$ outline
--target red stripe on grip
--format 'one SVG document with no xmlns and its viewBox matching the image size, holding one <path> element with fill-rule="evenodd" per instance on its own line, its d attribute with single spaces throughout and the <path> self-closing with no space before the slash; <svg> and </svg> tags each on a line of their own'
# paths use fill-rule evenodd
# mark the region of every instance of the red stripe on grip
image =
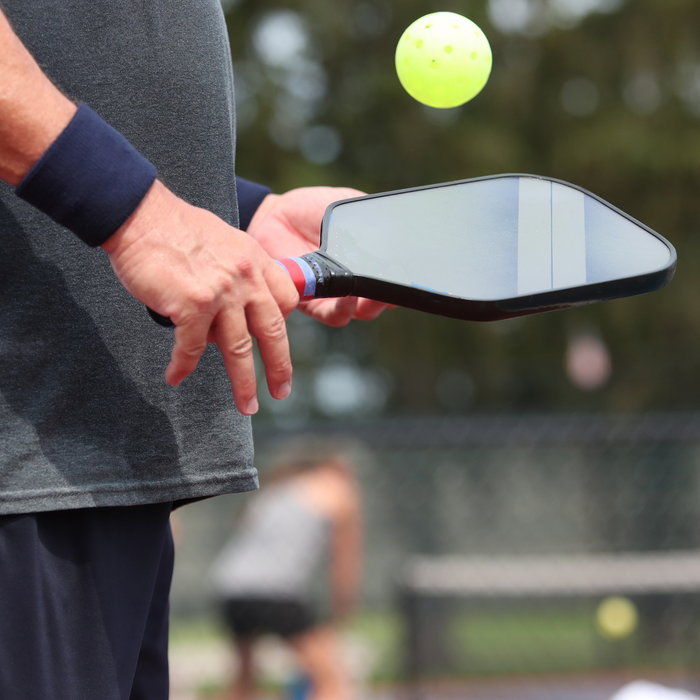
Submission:
<svg viewBox="0 0 700 700">
<path fill-rule="evenodd" d="M 306 286 L 306 280 L 302 270 L 296 261 L 290 258 L 285 258 L 277 261 L 282 264 L 288 272 L 296 288 L 300 298 L 303 298 Z"/>
</svg>

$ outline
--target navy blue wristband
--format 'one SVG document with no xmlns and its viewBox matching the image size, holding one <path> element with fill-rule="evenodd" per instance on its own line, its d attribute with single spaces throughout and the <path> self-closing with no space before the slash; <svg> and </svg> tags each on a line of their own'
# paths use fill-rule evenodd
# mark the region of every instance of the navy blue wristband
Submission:
<svg viewBox="0 0 700 700">
<path fill-rule="evenodd" d="M 85 104 L 81 104 L 72 120 L 27 174 L 16 189 L 16 194 L 74 233 L 90 246 L 98 246 L 108 239 L 129 217 L 138 206 L 157 177 L 156 167 L 145 158 L 117 131 L 105 122 Z"/>
<path fill-rule="evenodd" d="M 239 226 L 240 230 L 246 231 L 257 209 L 267 195 L 272 193 L 271 189 L 263 185 L 236 176 L 236 183 L 239 212 Z"/>
</svg>

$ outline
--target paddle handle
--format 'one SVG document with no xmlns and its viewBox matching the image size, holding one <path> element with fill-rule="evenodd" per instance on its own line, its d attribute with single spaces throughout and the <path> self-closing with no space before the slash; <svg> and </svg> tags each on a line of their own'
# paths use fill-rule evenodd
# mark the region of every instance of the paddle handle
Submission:
<svg viewBox="0 0 700 700">
<path fill-rule="evenodd" d="M 339 297 L 348 296 L 353 293 L 353 275 L 349 270 L 317 251 L 303 256 L 284 258 L 276 261 L 290 276 L 299 294 L 300 302 L 307 301 L 317 298 Z M 149 314 L 154 321 L 163 327 L 174 327 L 172 320 L 146 307 Z"/>
<path fill-rule="evenodd" d="M 346 268 L 319 251 L 300 256 L 285 258 L 275 261 L 288 272 L 299 294 L 300 302 L 307 301 L 317 298 L 342 297 L 351 295 L 353 291 L 353 274 Z"/>
</svg>

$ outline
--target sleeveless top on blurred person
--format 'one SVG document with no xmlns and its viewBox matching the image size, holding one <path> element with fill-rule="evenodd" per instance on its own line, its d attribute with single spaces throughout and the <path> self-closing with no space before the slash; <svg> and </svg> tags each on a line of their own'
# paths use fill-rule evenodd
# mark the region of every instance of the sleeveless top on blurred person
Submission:
<svg viewBox="0 0 700 700">
<path fill-rule="evenodd" d="M 308 506 L 297 478 L 271 486 L 252 500 L 238 534 L 222 553 L 215 570 L 214 580 L 218 593 L 224 598 L 245 597 L 300 600 L 308 601 L 312 580 L 321 559 L 327 549 L 331 526 L 330 517 Z"/>
<path fill-rule="evenodd" d="M 153 324 L 142 305 L 127 293 L 113 274 L 106 252 L 88 248 L 76 237 L 15 196 L 11 186 L 0 183 L 0 229 L 3 245 L 0 267 L 0 514 L 101 506 L 122 506 L 201 497 L 256 488 L 249 420 L 236 411 L 220 354 L 210 345 L 194 374 L 174 389 L 163 380 L 173 342 L 172 332 Z M 16 32 L 51 79 L 70 97 L 88 104 L 157 166 L 159 176 L 177 196 L 208 210 L 235 226 L 238 222 L 234 172 L 234 107 L 230 50 L 220 0 L 3 0 L 3 8 Z"/>
<path fill-rule="evenodd" d="M 349 552 L 349 548 L 359 548 L 359 523 L 360 497 L 357 483 L 347 461 L 329 451 L 321 455 L 310 444 L 308 457 L 293 454 L 283 457 L 263 484 L 262 490 L 248 501 L 238 530 L 224 548 L 214 564 L 212 578 L 217 594 L 224 599 L 243 598 L 296 601 L 309 603 L 320 566 L 328 553 L 332 571 L 334 558 L 357 557 L 358 551 Z"/>
</svg>

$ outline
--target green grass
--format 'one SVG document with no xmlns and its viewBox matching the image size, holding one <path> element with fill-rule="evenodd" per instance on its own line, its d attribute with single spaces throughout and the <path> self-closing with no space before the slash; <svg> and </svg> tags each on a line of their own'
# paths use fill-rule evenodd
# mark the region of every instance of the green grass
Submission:
<svg viewBox="0 0 700 700">
<path fill-rule="evenodd" d="M 403 623 L 399 615 L 392 611 L 376 611 L 374 612 L 364 612 L 356 616 L 348 626 L 348 631 L 370 646 L 376 656 L 373 673 L 370 680 L 374 682 L 384 682 L 397 680 L 401 673 L 403 632 Z"/>
<path fill-rule="evenodd" d="M 214 618 L 204 616 L 193 618 L 176 618 L 171 620 L 169 638 L 171 644 L 175 643 L 219 640 L 223 640 L 227 639 L 226 633 L 222 625 Z"/>
<path fill-rule="evenodd" d="M 672 639 L 656 640 L 641 627 L 625 640 L 613 642 L 600 637 L 594 626 L 595 605 L 578 602 L 529 606 L 470 608 L 459 604 L 442 612 L 443 625 L 438 638 L 442 638 L 442 653 L 436 653 L 425 675 L 435 677 L 455 677 L 603 670 L 619 668 L 688 669 L 700 667 L 700 651 L 693 640 L 700 637 L 699 630 L 689 629 Z M 380 683 L 402 681 L 404 622 L 397 612 L 385 611 L 364 611 L 353 619 L 346 629 L 353 637 L 370 648 L 374 661 L 368 683 Z M 203 643 L 227 639 L 223 628 L 213 619 L 174 620 L 171 629 L 172 643 Z"/>
<path fill-rule="evenodd" d="M 644 623 L 627 638 L 613 641 L 601 637 L 595 627 L 595 605 L 583 602 L 574 602 L 525 607 L 478 610 L 460 609 L 449 621 L 444 632 L 447 643 L 443 668 L 434 669 L 460 675 L 507 674 L 514 673 L 580 671 L 604 669 L 643 667 L 663 669 L 697 667 L 698 649 L 694 641 L 698 637 L 691 628 L 661 640 L 650 625 Z"/>
<path fill-rule="evenodd" d="M 485 674 L 510 672 L 515 673 L 534 671 L 556 671 L 592 668 L 599 664 L 597 651 L 599 646 L 590 616 L 580 610 L 543 611 L 531 610 L 482 613 L 462 613 L 453 620 L 448 630 L 449 665 L 457 671 Z"/>
</svg>

